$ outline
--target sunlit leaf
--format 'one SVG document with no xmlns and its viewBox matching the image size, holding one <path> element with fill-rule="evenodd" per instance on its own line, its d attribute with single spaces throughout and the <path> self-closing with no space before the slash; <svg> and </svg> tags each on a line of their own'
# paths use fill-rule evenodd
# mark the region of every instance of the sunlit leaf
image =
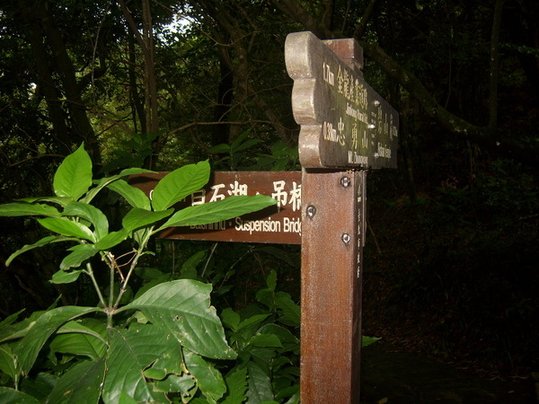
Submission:
<svg viewBox="0 0 539 404">
<path fill-rule="evenodd" d="M 94 227 L 96 236 L 98 240 L 105 236 L 108 232 L 108 219 L 102 211 L 95 207 L 91 205 L 83 203 L 77 202 L 73 202 L 68 205 L 65 208 L 62 215 L 65 216 L 74 216 L 82 218 L 86 220 L 91 223 Z"/>
<path fill-rule="evenodd" d="M 122 220 L 122 224 L 125 229 L 129 231 L 132 231 L 139 228 L 147 226 L 164 219 L 169 216 L 173 213 L 173 209 L 170 209 L 157 212 L 153 212 L 148 210 L 137 208 L 133 208 L 126 214 Z"/>
<path fill-rule="evenodd" d="M 20 202 L 11 202 L 13 203 L 1 204 L 0 207 L 0 216 L 7 217 L 30 216 L 40 216 L 59 217 L 60 215 L 59 211 L 55 208 L 49 205 L 43 204 L 36 204 Z"/>
<path fill-rule="evenodd" d="M 162 230 L 169 227 L 190 226 L 213 223 L 229 219 L 260 210 L 269 206 L 275 205 L 276 201 L 269 196 L 259 195 L 254 196 L 233 196 L 219 201 L 198 205 L 187 207 L 177 212 L 168 219 L 158 230 Z"/>
<path fill-rule="evenodd" d="M 90 157 L 82 144 L 76 151 L 66 157 L 57 170 L 54 176 L 53 187 L 55 195 L 62 197 L 68 197 L 77 200 L 87 192 L 92 183 L 92 163 Z"/>
<path fill-rule="evenodd" d="M 130 168 L 122 170 L 119 174 L 110 177 L 106 177 L 96 181 L 96 186 L 89 191 L 81 201 L 85 203 L 90 203 L 93 199 L 102 189 L 106 187 L 113 182 L 124 177 L 132 175 L 147 173 L 156 173 L 150 170 L 139 168 Z"/>
<path fill-rule="evenodd" d="M 208 161 L 204 161 L 196 164 L 192 164 L 184 166 L 169 173 L 158 182 L 153 191 L 152 196 L 152 205 L 155 211 L 159 211 L 167 209 L 191 194 L 199 190 L 208 182 L 210 173 L 210 167 Z"/>
<path fill-rule="evenodd" d="M 76 270 L 68 272 L 64 270 L 61 269 L 53 274 L 52 278 L 51 278 L 50 282 L 54 284 L 66 284 L 74 282 L 77 280 L 82 272 L 82 270 Z"/>
<path fill-rule="evenodd" d="M 95 241 L 95 237 L 91 230 L 86 226 L 80 223 L 77 223 L 69 219 L 62 217 L 58 218 L 49 218 L 37 219 L 38 223 L 48 230 L 52 231 L 64 236 L 71 237 L 75 237 L 91 241 Z"/>
<path fill-rule="evenodd" d="M 141 189 L 131 185 L 126 181 L 120 179 L 107 185 L 108 188 L 122 196 L 132 207 L 139 208 L 147 210 L 151 209 L 150 199 L 148 197 Z"/>
<path fill-rule="evenodd" d="M 108 250 L 119 244 L 125 240 L 126 240 L 129 235 L 129 231 L 125 229 L 121 229 L 121 230 L 114 232 L 109 233 L 94 244 L 95 248 L 100 251 Z"/>
<path fill-rule="evenodd" d="M 65 271 L 71 268 L 79 268 L 83 262 L 94 256 L 98 251 L 93 244 L 80 244 L 70 248 L 71 252 L 61 261 L 60 265 L 60 269 Z"/>
<path fill-rule="evenodd" d="M 207 357 L 222 359 L 233 359 L 236 355 L 226 342 L 223 328 L 213 306 L 210 306 L 210 298 L 211 286 L 191 279 L 180 279 L 155 286 L 120 310 L 134 309 L 141 310 L 151 322 L 167 330 L 178 338 L 183 345 L 194 352 Z"/>
</svg>

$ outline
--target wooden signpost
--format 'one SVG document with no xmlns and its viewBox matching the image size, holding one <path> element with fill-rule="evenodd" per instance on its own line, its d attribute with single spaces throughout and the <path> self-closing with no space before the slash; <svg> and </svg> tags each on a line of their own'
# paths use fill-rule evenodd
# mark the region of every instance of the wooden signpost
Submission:
<svg viewBox="0 0 539 404">
<path fill-rule="evenodd" d="M 190 228 L 177 228 L 163 234 L 164 238 L 259 243 L 301 244 L 301 332 L 300 399 L 303 404 L 330 403 L 358 403 L 361 337 L 361 284 L 366 222 L 366 168 L 396 168 L 398 113 L 364 81 L 361 70 L 363 63 L 362 50 L 354 39 L 321 41 L 311 32 L 289 33 L 285 46 L 285 58 L 288 74 L 293 79 L 292 106 L 296 122 L 300 125 L 299 150 L 302 172 L 216 172 L 206 188 L 192 195 L 186 204 L 208 203 L 233 195 L 270 194 L 279 204 L 274 208 L 229 221 Z M 149 192 L 159 176 L 136 178 L 139 186 Z"/>
</svg>

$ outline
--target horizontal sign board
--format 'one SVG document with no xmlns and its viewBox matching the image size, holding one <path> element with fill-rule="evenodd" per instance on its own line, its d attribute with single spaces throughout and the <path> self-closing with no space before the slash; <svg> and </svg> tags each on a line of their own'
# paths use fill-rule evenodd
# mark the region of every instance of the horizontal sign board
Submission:
<svg viewBox="0 0 539 404">
<path fill-rule="evenodd" d="M 252 195 L 261 194 L 271 196 L 277 201 L 277 205 L 248 215 L 216 223 L 204 225 L 185 227 L 178 227 L 165 230 L 159 237 L 170 239 L 221 241 L 236 242 L 258 243 L 301 244 L 301 171 L 283 172 L 217 172 L 213 173 L 206 187 L 188 197 L 182 204 L 188 206 L 217 201 L 233 195 Z M 140 188 L 149 194 L 159 179 L 163 177 L 166 173 L 138 175 L 130 180 L 131 184 Z"/>
<path fill-rule="evenodd" d="M 360 68 L 362 59 L 359 44 L 353 39 L 322 41 L 309 31 L 288 34 L 285 45 L 285 58 L 288 74 L 294 81 L 292 96 L 292 108 L 296 122 L 300 125 L 299 150 L 301 166 L 305 168 L 370 168 L 397 167 L 396 153 L 398 142 L 398 113 L 365 82 Z"/>
</svg>

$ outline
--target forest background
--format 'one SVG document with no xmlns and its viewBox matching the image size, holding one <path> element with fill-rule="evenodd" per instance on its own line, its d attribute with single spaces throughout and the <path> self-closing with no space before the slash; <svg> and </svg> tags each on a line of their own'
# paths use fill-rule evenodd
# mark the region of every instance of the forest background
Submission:
<svg viewBox="0 0 539 404">
<path fill-rule="evenodd" d="M 97 172 L 110 173 L 134 165 L 162 171 L 209 158 L 214 170 L 297 170 L 297 130 L 290 104 L 292 83 L 284 67 L 284 41 L 289 32 L 309 30 L 322 39 L 355 37 L 365 51 L 365 80 L 400 112 L 399 169 L 369 172 L 368 229 L 364 283 L 364 334 L 380 337 L 404 350 L 419 351 L 492 376 L 526 376 L 539 366 L 538 236 L 539 210 L 537 180 L 539 137 L 539 4 L 536 0 L 317 0 L 221 0 L 175 1 L 1 0 L 0 11 L 0 203 L 27 196 L 50 194 L 51 176 L 61 160 L 83 142 L 92 157 Z M 197 275 L 215 283 L 220 297 L 237 307 L 247 304 L 272 269 L 278 271 L 279 285 L 299 301 L 299 250 L 295 247 L 159 242 L 155 247 L 160 253 L 152 264 L 173 271 L 196 252 L 204 250 L 214 266 Z M 24 307 L 29 311 L 49 307 L 60 295 L 63 303 L 80 304 L 92 297 L 83 281 L 68 289 L 47 282 L 57 270 L 60 256 L 52 249 L 34 250 L 5 269 L 3 263 L 12 251 L 40 236 L 41 230 L 30 220 L 5 219 L 0 227 L 1 288 L 0 319 Z M 118 208 L 112 200 L 103 202 L 112 212 Z"/>
</svg>

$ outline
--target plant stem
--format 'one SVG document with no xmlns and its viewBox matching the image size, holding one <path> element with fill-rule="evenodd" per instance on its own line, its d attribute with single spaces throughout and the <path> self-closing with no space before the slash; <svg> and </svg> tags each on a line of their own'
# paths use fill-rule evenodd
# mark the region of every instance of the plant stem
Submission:
<svg viewBox="0 0 539 404">
<path fill-rule="evenodd" d="M 90 277 L 100 301 L 101 305 L 105 308 L 107 307 L 105 300 L 102 294 L 98 284 L 94 276 L 92 267 L 90 263 L 87 263 L 86 266 L 87 273 Z"/>
</svg>

